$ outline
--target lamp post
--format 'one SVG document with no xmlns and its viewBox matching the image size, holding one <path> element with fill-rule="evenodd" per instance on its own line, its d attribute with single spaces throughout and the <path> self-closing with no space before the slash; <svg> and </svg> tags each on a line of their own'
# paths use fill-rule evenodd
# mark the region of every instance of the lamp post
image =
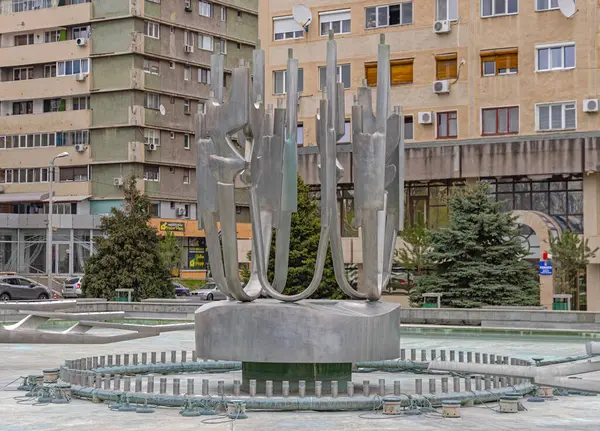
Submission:
<svg viewBox="0 0 600 431">
<path fill-rule="evenodd" d="M 55 159 L 62 158 L 69 156 L 69 152 L 63 152 L 51 158 L 49 169 L 49 196 L 48 200 L 49 204 L 48 209 L 48 220 L 46 260 L 47 274 L 49 293 L 49 299 L 53 298 L 52 275 L 52 252 L 53 230 L 52 222 L 53 210 L 53 185 L 55 166 Z"/>
</svg>

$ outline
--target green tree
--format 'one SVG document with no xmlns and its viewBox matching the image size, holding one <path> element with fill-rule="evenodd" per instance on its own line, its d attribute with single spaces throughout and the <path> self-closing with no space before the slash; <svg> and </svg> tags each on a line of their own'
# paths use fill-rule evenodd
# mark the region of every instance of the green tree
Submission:
<svg viewBox="0 0 600 431">
<path fill-rule="evenodd" d="M 426 257 L 434 263 L 430 272 L 421 279 L 419 284 L 411 294 L 411 302 L 418 304 L 422 303 L 422 292 L 443 293 L 442 304 L 447 307 L 479 307 L 487 305 L 535 305 L 539 303 L 539 286 L 533 266 L 523 259 L 526 253 L 518 237 L 514 216 L 499 211 L 499 203 L 489 200 L 490 188 L 485 182 L 454 190 L 448 199 L 450 218 L 448 226 L 431 232 L 431 248 Z"/>
<path fill-rule="evenodd" d="M 413 283 L 417 283 L 426 272 L 431 264 L 429 253 L 431 245 L 431 235 L 429 230 L 424 223 L 418 223 L 413 226 L 407 226 L 400 235 L 402 239 L 402 246 L 394 251 L 394 262 L 404 268 L 410 277 L 406 284 L 399 287 L 409 293 L 410 289 L 414 287 Z"/>
<path fill-rule="evenodd" d="M 104 235 L 95 239 L 95 253 L 86 261 L 83 288 L 85 296 L 110 299 L 115 300 L 115 288 L 133 288 L 133 299 L 139 300 L 151 297 L 172 297 L 174 293 L 170 281 L 170 271 L 161 258 L 159 250 L 159 238 L 155 229 L 147 225 L 150 219 L 148 198 L 139 192 L 136 186 L 136 179 L 132 177 L 128 180 L 124 189 L 124 209 L 112 208 L 111 215 L 103 218 L 101 224 L 101 229 Z"/>
<path fill-rule="evenodd" d="M 582 240 L 579 234 L 569 230 L 565 230 L 561 235 L 554 236 L 549 232 L 549 243 L 554 269 L 553 275 L 555 292 L 567 294 L 571 294 L 573 299 L 572 304 L 575 310 L 580 310 L 580 289 L 579 282 L 580 276 L 591 258 L 595 257 L 598 247 L 593 250 L 589 247 L 588 239 Z"/>
<path fill-rule="evenodd" d="M 290 243 L 289 266 L 286 288 L 283 293 L 289 295 L 298 293 L 305 289 L 310 283 L 314 273 L 320 234 L 320 211 L 318 202 L 310 197 L 310 189 L 298 175 L 298 211 L 292 214 Z M 313 298 L 341 299 L 346 297 L 336 283 L 331 255 L 331 251 L 329 248 L 321 283 Z M 269 281 L 274 279 L 276 231 L 274 231 L 271 246 L 268 273 Z M 241 272 L 243 280 L 247 281 L 250 276 L 250 271 L 244 267 Z"/>
<path fill-rule="evenodd" d="M 159 240 L 159 249 L 161 258 L 168 269 L 171 270 L 179 268 L 181 261 L 181 248 L 179 247 L 178 238 L 171 232 L 167 232 L 165 236 Z"/>
</svg>

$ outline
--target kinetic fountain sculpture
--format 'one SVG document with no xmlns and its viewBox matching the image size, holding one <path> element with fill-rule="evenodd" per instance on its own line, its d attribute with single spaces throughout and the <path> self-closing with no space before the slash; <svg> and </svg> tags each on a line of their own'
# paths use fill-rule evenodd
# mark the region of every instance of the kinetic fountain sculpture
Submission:
<svg viewBox="0 0 600 431">
<path fill-rule="evenodd" d="M 196 348 L 200 357 L 243 361 L 244 384 L 250 379 L 280 381 L 306 378 L 308 387 L 313 380 L 348 380 L 351 372 L 351 362 L 397 358 L 399 353 L 399 305 L 379 302 L 383 289 L 389 281 L 396 236 L 403 223 L 404 144 L 401 109 L 396 107 L 390 115 L 390 49 L 382 37 L 378 49 L 378 68 L 376 114 L 373 110 L 370 87 L 362 86 L 355 97 L 352 109 L 356 226 L 362 229 L 364 281 L 357 292 L 349 283 L 345 273 L 336 189 L 344 171 L 336 157 L 336 143 L 344 133 L 344 88 L 337 76 L 337 46 L 331 34 L 327 46 L 326 84 L 317 114 L 317 143 L 320 151 L 321 213 L 320 240 L 313 279 L 302 292 L 294 295 L 283 295 L 287 277 L 292 212 L 297 210 L 297 175 L 298 63 L 289 51 L 286 81 L 286 108 L 265 106 L 265 52 L 257 48 L 253 54 L 253 79 L 251 83 L 249 66 L 243 64 L 233 70 L 231 93 L 228 102 L 224 100 L 222 55 L 212 56 L 212 97 L 206 106 L 206 113 L 197 114 L 197 166 L 199 226 L 206 233 L 211 271 L 219 289 L 232 299 L 203 307 L 196 313 Z M 236 179 L 249 190 L 253 238 L 252 242 L 253 266 L 250 281 L 244 286 L 240 284 L 234 197 Z M 316 292 L 321 281 L 329 244 L 332 251 L 336 279 L 343 292 L 356 301 L 319 301 L 307 299 Z M 266 277 L 273 228 L 276 232 L 275 275 L 272 282 Z M 255 301 L 262 294 L 273 299 Z"/>
</svg>

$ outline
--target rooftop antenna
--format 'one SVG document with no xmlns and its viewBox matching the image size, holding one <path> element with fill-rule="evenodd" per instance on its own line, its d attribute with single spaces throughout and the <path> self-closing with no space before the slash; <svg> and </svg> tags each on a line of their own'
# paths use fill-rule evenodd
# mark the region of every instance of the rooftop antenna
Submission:
<svg viewBox="0 0 600 431">
<path fill-rule="evenodd" d="M 561 12 L 565 17 L 570 18 L 574 16 L 578 11 L 576 7 L 575 0 L 558 0 L 558 5 Z"/>
<path fill-rule="evenodd" d="M 306 5 L 302 4 L 298 4 L 293 7 L 292 13 L 294 20 L 304 28 L 305 32 L 308 32 L 309 25 L 310 25 L 312 21 L 312 14 L 310 10 Z"/>
</svg>

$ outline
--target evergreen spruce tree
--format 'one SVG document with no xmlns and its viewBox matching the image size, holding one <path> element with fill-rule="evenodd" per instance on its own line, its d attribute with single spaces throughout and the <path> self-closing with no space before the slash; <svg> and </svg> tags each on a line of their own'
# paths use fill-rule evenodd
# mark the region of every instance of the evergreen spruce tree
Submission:
<svg viewBox="0 0 600 431">
<path fill-rule="evenodd" d="M 133 289 L 133 299 L 138 300 L 153 297 L 173 297 L 174 291 L 170 281 L 170 270 L 161 257 L 159 246 L 159 238 L 155 229 L 148 225 L 150 218 L 148 198 L 137 189 L 135 178 L 129 178 L 124 191 L 124 209 L 112 208 L 110 216 L 102 218 L 101 229 L 105 236 L 95 238 L 95 252 L 86 262 L 83 283 L 83 293 L 87 297 L 105 298 L 111 300 L 115 300 L 115 289 L 120 288 Z"/>
<path fill-rule="evenodd" d="M 539 301 L 539 285 L 537 281 L 534 267 L 523 259 L 526 254 L 518 236 L 514 218 L 511 214 L 499 212 L 499 204 L 489 199 L 490 191 L 489 185 L 485 182 L 455 190 L 449 197 L 450 222 L 448 226 L 431 232 L 431 247 L 427 257 L 433 264 L 430 272 L 421 279 L 411 295 L 411 303 L 422 304 L 422 294 L 427 292 L 443 293 L 441 300 L 443 306 L 456 308 L 506 305 L 537 305 Z"/>
</svg>

